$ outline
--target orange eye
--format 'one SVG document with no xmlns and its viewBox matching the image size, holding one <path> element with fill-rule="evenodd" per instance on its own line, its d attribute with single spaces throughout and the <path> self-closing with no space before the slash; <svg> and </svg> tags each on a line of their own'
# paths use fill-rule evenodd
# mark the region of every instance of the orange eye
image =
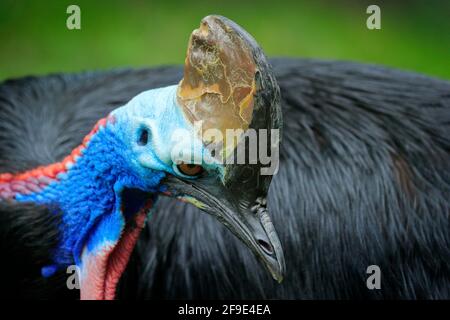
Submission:
<svg viewBox="0 0 450 320">
<path fill-rule="evenodd" d="M 178 170 L 183 174 L 187 176 L 196 176 L 200 175 L 203 171 L 203 167 L 199 165 L 194 164 L 190 164 L 182 163 L 177 165 Z"/>
</svg>

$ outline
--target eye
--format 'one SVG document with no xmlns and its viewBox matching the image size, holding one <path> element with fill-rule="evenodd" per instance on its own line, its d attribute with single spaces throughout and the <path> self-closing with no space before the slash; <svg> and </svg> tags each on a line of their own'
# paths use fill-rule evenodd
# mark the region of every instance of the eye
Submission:
<svg viewBox="0 0 450 320">
<path fill-rule="evenodd" d="M 145 146 L 148 142 L 148 138 L 149 134 L 147 129 L 142 129 L 139 135 L 138 139 L 137 144 L 141 146 Z"/>
<path fill-rule="evenodd" d="M 177 167 L 178 171 L 182 174 L 191 177 L 195 177 L 200 175 L 204 170 L 202 166 L 194 164 L 182 163 L 181 163 L 177 165 Z"/>
</svg>

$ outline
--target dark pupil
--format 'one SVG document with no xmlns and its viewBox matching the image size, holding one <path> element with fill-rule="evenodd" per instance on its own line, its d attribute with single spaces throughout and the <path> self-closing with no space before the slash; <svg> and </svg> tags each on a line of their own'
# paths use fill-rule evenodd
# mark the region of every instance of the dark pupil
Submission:
<svg viewBox="0 0 450 320">
<path fill-rule="evenodd" d="M 187 165 L 189 169 L 190 168 L 191 169 L 196 167 L 196 165 L 194 164 L 189 164 Z"/>
<path fill-rule="evenodd" d="M 146 145 L 148 142 L 148 131 L 146 130 L 142 130 L 142 131 L 139 137 L 138 144 L 142 146 Z"/>
</svg>

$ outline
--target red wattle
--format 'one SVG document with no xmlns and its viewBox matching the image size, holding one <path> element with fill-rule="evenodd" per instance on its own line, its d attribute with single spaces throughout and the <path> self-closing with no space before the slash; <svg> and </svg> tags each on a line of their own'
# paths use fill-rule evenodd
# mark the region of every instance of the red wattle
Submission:
<svg viewBox="0 0 450 320">
<path fill-rule="evenodd" d="M 127 223 L 119 240 L 115 243 L 106 243 L 102 250 L 86 254 L 82 256 L 83 266 L 81 273 L 80 281 L 81 287 L 81 294 L 80 298 L 83 300 L 113 300 L 115 296 L 116 288 L 120 278 L 126 267 L 133 249 L 136 243 L 140 233 L 144 226 L 147 213 L 151 206 L 151 201 L 149 201 L 134 218 L 134 223 Z"/>
</svg>

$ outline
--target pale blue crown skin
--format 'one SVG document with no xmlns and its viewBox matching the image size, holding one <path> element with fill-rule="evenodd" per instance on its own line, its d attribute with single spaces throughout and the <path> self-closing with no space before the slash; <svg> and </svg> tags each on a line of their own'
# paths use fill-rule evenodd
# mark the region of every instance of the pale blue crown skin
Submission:
<svg viewBox="0 0 450 320">
<path fill-rule="evenodd" d="M 209 151 L 203 144 L 197 132 L 194 132 L 194 127 L 192 123 L 188 121 L 177 101 L 177 85 L 146 91 L 139 94 L 123 107 L 119 108 L 111 113 L 119 119 L 120 119 L 124 126 L 123 130 L 124 134 L 129 135 L 128 141 L 134 142 L 133 135 L 138 134 L 140 129 L 145 128 L 149 129 L 150 135 L 148 149 L 143 148 L 132 143 L 129 146 L 131 150 L 135 150 L 138 155 L 136 159 L 139 165 L 157 170 L 161 170 L 174 175 L 180 175 L 180 173 L 174 171 L 173 160 L 183 160 L 181 159 L 172 159 L 172 150 L 177 146 L 183 149 L 184 153 L 192 156 L 188 157 L 197 159 L 197 163 L 203 165 L 205 169 L 214 170 L 222 175 L 223 171 L 223 166 L 212 159 Z M 209 159 L 208 163 L 202 162 L 202 159 Z"/>
<path fill-rule="evenodd" d="M 176 92 L 177 86 L 170 86 L 168 87 L 146 91 L 139 94 L 124 106 L 113 111 L 112 114 L 115 118 L 120 119 L 119 125 L 123 126 L 122 132 L 128 136 L 129 146 L 131 150 L 137 151 L 138 156 L 136 160 L 144 163 L 149 167 L 154 169 L 174 173 L 170 161 L 170 145 L 167 141 L 176 129 L 184 129 L 188 131 L 193 131 L 176 102 Z M 149 129 L 149 143 L 146 149 L 136 145 L 134 142 L 133 136 L 137 137 L 139 130 L 144 128 Z"/>
</svg>

